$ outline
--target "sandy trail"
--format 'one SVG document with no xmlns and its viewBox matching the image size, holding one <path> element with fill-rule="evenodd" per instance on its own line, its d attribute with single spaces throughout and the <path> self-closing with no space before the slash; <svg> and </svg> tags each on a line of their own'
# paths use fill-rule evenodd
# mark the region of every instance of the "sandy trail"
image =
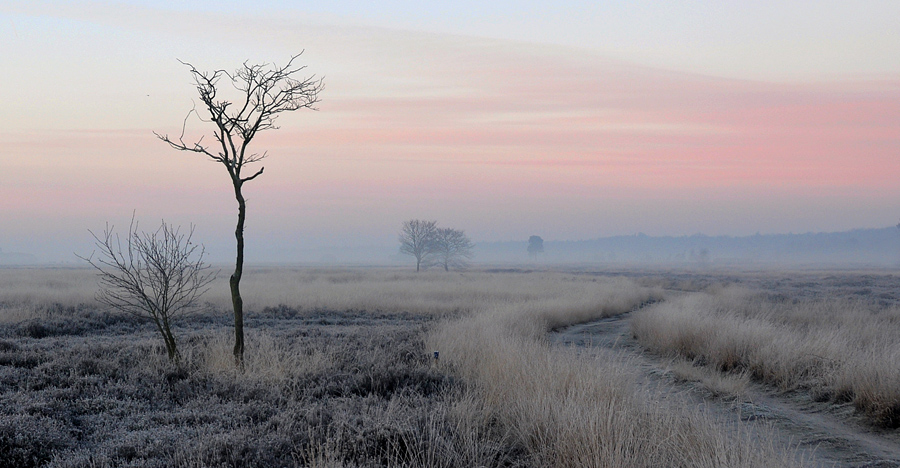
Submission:
<svg viewBox="0 0 900 468">
<path fill-rule="evenodd" d="M 879 430 L 866 425 L 855 416 L 851 406 L 814 402 L 807 395 L 795 393 L 785 394 L 753 383 L 740 401 L 719 399 L 696 382 L 688 382 L 677 379 L 669 369 L 670 360 L 650 354 L 641 347 L 630 332 L 630 313 L 556 330 L 549 335 L 550 340 L 560 345 L 578 348 L 615 350 L 624 358 L 636 364 L 642 374 L 637 384 L 648 386 L 669 395 L 678 395 L 695 404 L 702 405 L 725 419 L 740 420 L 750 431 L 771 430 L 777 442 L 786 446 L 798 446 L 801 456 L 807 460 L 807 465 L 827 467 L 881 468 L 900 467 L 900 431 Z"/>
</svg>

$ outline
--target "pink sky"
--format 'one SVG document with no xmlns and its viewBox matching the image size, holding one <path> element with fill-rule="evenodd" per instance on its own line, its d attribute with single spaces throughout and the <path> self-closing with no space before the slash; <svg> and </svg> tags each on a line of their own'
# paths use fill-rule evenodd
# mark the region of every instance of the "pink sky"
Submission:
<svg viewBox="0 0 900 468">
<path fill-rule="evenodd" d="M 5 219 L 0 248 L 58 257 L 91 247 L 86 229 L 101 230 L 107 220 L 123 226 L 134 209 L 145 225 L 167 220 L 198 225 L 198 233 L 215 253 L 229 253 L 235 205 L 224 168 L 191 154 L 175 152 L 153 138 L 152 130 L 177 134 L 194 95 L 187 70 L 173 59 L 193 60 L 201 68 L 233 68 L 245 59 L 281 61 L 304 46 L 308 72 L 326 76 L 319 112 L 301 111 L 280 119 L 281 129 L 260 136 L 253 145 L 270 153 L 265 174 L 244 188 L 249 201 L 248 240 L 309 244 L 392 244 L 401 221 L 414 217 L 431 218 L 466 231 L 477 241 L 526 239 L 534 233 L 552 241 L 644 232 L 651 235 L 728 234 L 829 231 L 893 225 L 900 215 L 900 73 L 858 74 L 837 79 L 770 80 L 744 79 L 630 63 L 593 50 L 503 40 L 357 26 L 278 26 L 246 44 L 239 34 L 230 47 L 220 47 L 174 26 L 132 17 L 119 26 L 113 13 L 71 11 L 51 19 L 27 10 L 9 17 L 16 31 L 3 37 L 20 54 L 26 45 L 32 55 L 13 56 L 15 83 L 0 94 L 9 106 L 0 140 L 6 182 L 0 185 L 0 213 Z M 63 22 L 73 36 L 65 44 L 46 37 L 47 23 Z M 216 16 L 196 17 L 197 29 L 216 22 Z M 188 127 L 193 136 L 207 128 L 195 120 Z"/>
</svg>

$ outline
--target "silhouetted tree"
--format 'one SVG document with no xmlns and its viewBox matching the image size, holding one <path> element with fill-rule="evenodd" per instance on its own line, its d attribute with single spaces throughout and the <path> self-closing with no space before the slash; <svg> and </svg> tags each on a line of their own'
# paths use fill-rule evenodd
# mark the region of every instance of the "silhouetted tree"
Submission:
<svg viewBox="0 0 900 468">
<path fill-rule="evenodd" d="M 433 246 L 434 236 L 437 230 L 437 222 L 415 219 L 403 222 L 398 239 L 400 243 L 400 253 L 411 255 L 416 258 L 416 271 L 419 272 L 424 263 L 433 252 Z"/>
<path fill-rule="evenodd" d="M 447 228 L 438 228 L 435 232 L 430 247 L 434 255 L 434 259 L 435 263 L 443 267 L 445 271 L 449 271 L 451 267 L 459 269 L 464 268 L 468 265 L 466 260 L 471 259 L 474 255 L 473 251 L 474 245 L 462 230 Z"/>
<path fill-rule="evenodd" d="M 115 309 L 143 318 L 149 318 L 156 326 L 164 341 L 169 359 L 174 362 L 178 356 L 176 340 L 171 328 L 171 320 L 197 310 L 201 296 L 206 292 L 208 284 L 215 278 L 203 261 L 205 252 L 203 246 L 192 243 L 193 226 L 187 234 L 180 233 L 180 228 L 171 226 L 163 222 L 156 232 L 139 234 L 137 223 L 132 220 L 124 245 L 118 235 L 113 235 L 113 230 L 108 224 L 101 237 L 91 232 L 99 251 L 84 259 L 99 272 L 100 291 L 96 295 L 98 301 Z"/>
<path fill-rule="evenodd" d="M 245 166 L 259 161 L 266 157 L 267 153 L 248 152 L 248 145 L 260 131 L 279 128 L 274 125 L 275 118 L 281 113 L 305 108 L 313 110 L 323 86 L 323 80 L 310 76 L 299 79 L 293 78 L 307 67 L 294 65 L 299 54 L 292 57 L 284 67 L 265 64 L 250 64 L 246 62 L 233 73 L 222 70 L 202 72 L 189 63 L 182 62 L 189 68 L 208 119 L 202 121 L 212 123 L 215 128 L 212 133 L 215 142 L 210 145 L 204 143 L 202 138 L 192 142 L 184 142 L 184 127 L 180 137 L 175 139 L 154 132 L 156 136 L 177 150 L 199 153 L 225 166 L 234 189 L 234 195 L 238 203 L 238 217 L 235 232 L 237 249 L 235 269 L 229 280 L 234 313 L 235 333 L 234 357 L 238 367 L 243 365 L 244 340 L 243 331 L 243 305 L 240 288 L 244 258 L 244 229 L 246 205 L 242 190 L 244 183 L 251 181 L 263 173 L 263 167 L 246 177 L 243 172 Z M 233 101 L 219 97 L 219 92 L 232 89 L 237 90 L 237 98 Z M 197 113 L 196 107 L 187 114 Z M 227 84 L 220 87 L 220 80 Z"/>
<path fill-rule="evenodd" d="M 529 237 L 527 249 L 528 252 L 531 257 L 536 258 L 538 254 L 542 253 L 544 252 L 543 241 L 542 237 L 535 235 Z"/>
</svg>

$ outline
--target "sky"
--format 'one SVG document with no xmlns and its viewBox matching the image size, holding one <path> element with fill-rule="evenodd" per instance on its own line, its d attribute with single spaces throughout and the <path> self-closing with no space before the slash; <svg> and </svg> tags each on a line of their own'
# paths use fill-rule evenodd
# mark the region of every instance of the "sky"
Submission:
<svg viewBox="0 0 900 468">
<path fill-rule="evenodd" d="M 318 251 L 383 246 L 387 256 L 396 253 L 398 227 L 405 219 L 422 218 L 464 230 L 476 243 L 542 237 L 546 240 L 576 240 L 618 235 L 737 235 L 817 232 L 892 226 L 900 213 L 900 1 L 683 1 L 455 2 L 399 1 L 373 2 L 238 1 L 122 2 L 28 0 L 0 3 L 0 54 L 3 60 L 0 125 L 0 250 L 29 253 L 44 261 L 69 262 L 92 251 L 90 231 L 101 232 L 108 223 L 124 229 L 134 212 L 142 227 L 155 228 L 161 221 L 196 226 L 195 236 L 217 260 L 230 258 L 237 205 L 224 167 L 194 154 L 173 151 L 152 133 L 178 134 L 197 98 L 185 61 L 202 70 L 234 69 L 244 62 L 282 64 L 299 52 L 304 74 L 325 79 L 318 110 L 302 110 L 279 117 L 279 129 L 259 134 L 252 149 L 268 152 L 264 174 L 243 187 L 248 200 L 247 261 L 288 261 L 314 257 Z M 188 136 L 209 135 L 209 123 L 187 119 Z"/>
</svg>

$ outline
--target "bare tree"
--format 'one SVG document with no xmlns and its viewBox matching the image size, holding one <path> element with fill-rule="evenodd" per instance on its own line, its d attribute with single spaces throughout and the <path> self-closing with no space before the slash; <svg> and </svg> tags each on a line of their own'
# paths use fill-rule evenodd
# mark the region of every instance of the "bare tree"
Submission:
<svg viewBox="0 0 900 468">
<path fill-rule="evenodd" d="M 421 266 L 425 265 L 428 258 L 432 253 L 432 247 L 433 237 L 437 229 L 437 222 L 416 219 L 403 222 L 400 233 L 399 232 L 400 253 L 411 255 L 416 258 L 416 272 L 420 271 Z"/>
<path fill-rule="evenodd" d="M 474 255 L 473 251 L 474 245 L 465 234 L 464 231 L 450 228 L 438 228 L 434 233 L 430 247 L 434 255 L 434 259 L 435 263 L 443 267 L 447 272 L 452 268 L 464 268 L 468 265 L 466 260 L 471 259 Z"/>
<path fill-rule="evenodd" d="M 137 223 L 132 219 L 124 246 L 119 236 L 113 234 L 113 228 L 107 225 L 101 237 L 91 232 L 99 251 L 84 259 L 99 272 L 100 289 L 96 296 L 98 301 L 111 307 L 136 316 L 152 320 L 164 340 L 169 359 L 175 361 L 178 357 L 176 341 L 171 329 L 171 320 L 195 311 L 199 305 L 199 299 L 207 291 L 209 283 L 215 278 L 203 261 L 205 252 L 203 246 L 192 243 L 193 227 L 186 234 L 164 222 L 154 233 L 139 233 Z"/>
<path fill-rule="evenodd" d="M 184 126 L 181 136 L 175 139 L 154 132 L 156 136 L 176 150 L 198 153 L 224 165 L 230 178 L 238 205 L 238 217 L 235 232 L 237 249 L 235 269 L 229 280 L 234 313 L 235 333 L 234 358 L 238 367 L 243 365 L 244 340 L 243 331 L 243 305 L 240 288 L 244 258 L 244 230 L 246 203 L 242 191 L 244 183 L 251 181 L 263 173 L 263 167 L 246 177 L 243 172 L 246 165 L 258 162 L 266 157 L 267 153 L 248 152 L 248 146 L 258 132 L 278 128 L 273 124 L 280 113 L 306 108 L 315 110 L 324 81 L 311 76 L 295 79 L 296 75 L 307 67 L 293 64 L 299 55 L 293 56 L 285 66 L 245 63 L 233 73 L 222 70 L 202 72 L 189 63 L 181 62 L 189 67 L 207 117 L 200 120 L 214 124 L 213 137 L 215 143 L 205 144 L 202 137 L 195 141 L 184 142 Z M 237 97 L 232 101 L 219 97 L 220 85 L 220 79 L 237 90 Z M 196 108 L 190 111 L 185 119 L 185 125 L 192 112 L 200 116 Z"/>
</svg>

